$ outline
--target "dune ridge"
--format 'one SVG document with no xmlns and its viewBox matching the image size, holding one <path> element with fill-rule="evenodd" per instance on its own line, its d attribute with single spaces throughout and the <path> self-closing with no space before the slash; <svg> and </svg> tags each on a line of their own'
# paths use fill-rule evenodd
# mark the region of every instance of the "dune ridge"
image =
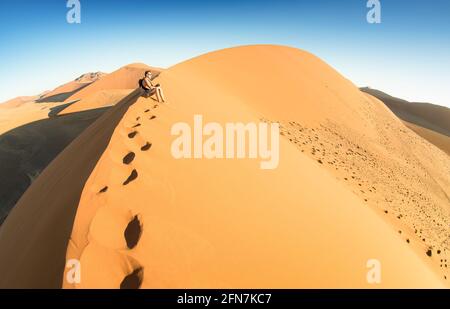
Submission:
<svg viewBox="0 0 450 309">
<path fill-rule="evenodd" d="M 139 91 L 134 91 L 115 106 L 104 114 L 81 134 L 52 161 L 21 197 L 0 229 L 0 271 L 2 275 L 0 279 L 0 288 L 60 288 L 65 264 L 65 255 L 79 198 L 85 182 L 89 176 L 97 161 L 107 145 L 113 129 L 127 109 L 137 98 Z"/>
<path fill-rule="evenodd" d="M 72 81 L 57 87 L 53 90 L 35 96 L 15 98 L 0 105 L 0 154 L 3 164 L 0 169 L 1 178 L 0 199 L 0 226 L 18 199 L 40 173 L 56 156 L 64 148 L 91 123 L 97 119 L 109 107 L 120 101 L 134 90 L 138 76 L 136 72 L 149 68 L 142 64 L 131 64 L 112 73 L 109 79 L 99 89 L 87 94 L 85 98 L 76 101 L 62 102 L 68 97 L 85 88 L 94 84 L 108 74 L 100 72 L 83 74 Z M 125 89 L 132 86 L 134 89 Z M 130 72 L 134 72 L 130 77 Z"/>
<path fill-rule="evenodd" d="M 379 90 L 363 87 L 361 91 L 368 93 L 384 102 L 389 109 L 398 117 L 403 120 L 406 126 L 422 137 L 448 154 L 450 154 L 450 109 L 446 107 L 435 105 L 428 103 L 419 103 L 409 102 L 389 95 Z"/>
<path fill-rule="evenodd" d="M 196 57 L 162 71 L 156 81 L 163 86 L 168 102 L 162 105 L 150 99 L 140 98 L 137 90 L 114 106 L 85 131 L 55 159 L 26 192 L 0 230 L 0 286 L 87 288 L 326 288 L 447 287 L 448 231 L 450 216 L 448 207 L 450 163 L 447 155 L 411 131 L 380 101 L 359 91 L 353 84 L 312 54 L 290 47 L 259 45 L 226 49 Z M 205 120 L 223 124 L 229 122 L 278 122 L 281 127 L 279 168 L 272 170 L 260 170 L 256 160 L 175 160 L 171 154 L 171 126 L 178 122 L 191 122 L 195 114 L 202 114 Z M 64 262 L 71 259 L 78 259 L 82 265 L 80 284 L 66 281 Z M 382 282 L 373 286 L 367 280 L 367 261 L 378 259 L 382 266 Z M 84 88 L 77 93 L 81 96 L 95 93 L 100 87 L 93 89 Z"/>
<path fill-rule="evenodd" d="M 407 153 L 418 144 L 420 153 L 432 157 L 448 169 L 448 159 L 435 149 L 430 150 L 397 119 L 381 102 L 360 93 L 356 87 L 314 56 L 295 49 L 271 46 L 254 46 L 223 50 L 189 60 L 162 72 L 158 80 L 164 87 L 170 103 L 153 105 L 150 100 L 140 99 L 130 108 L 113 134 L 111 142 L 87 182 L 81 197 L 66 258 L 78 258 L 84 267 L 80 284 L 71 285 L 64 281 L 63 286 L 83 288 L 102 287 L 118 288 L 132 275 L 142 288 L 172 287 L 371 287 L 365 280 L 365 263 L 368 258 L 379 257 L 385 269 L 382 287 L 443 287 L 447 272 L 439 268 L 439 260 L 428 256 L 429 249 L 422 245 L 412 231 L 414 224 L 422 223 L 420 233 L 427 232 L 427 244 L 447 257 L 447 245 L 440 243 L 441 229 L 449 219 L 447 206 L 448 176 L 422 161 L 418 162 L 429 175 L 424 180 L 434 189 L 426 198 L 432 199 L 430 212 L 434 219 L 443 214 L 438 226 L 422 217 L 413 208 L 399 202 L 401 194 L 391 185 L 414 180 Z M 252 160 L 228 161 L 174 160 L 168 152 L 170 145 L 167 134 L 173 122 L 190 120 L 197 112 L 214 121 L 277 121 L 284 127 L 279 168 L 266 174 L 255 169 L 257 165 Z M 377 174 L 392 155 L 396 155 L 410 174 L 379 185 Z M 392 163 L 382 175 L 388 179 L 402 172 Z M 423 184 L 417 183 L 411 190 L 415 197 L 425 194 Z M 390 137 L 391 126 L 403 130 L 406 136 Z M 259 86 L 268 83 L 280 92 L 261 92 Z M 137 226 L 133 237 L 126 235 L 129 225 Z M 107 264 L 106 269 L 96 270 L 99 260 Z M 354 160 L 353 172 L 348 156 L 363 156 Z M 370 185 L 376 185 L 369 199 L 362 190 L 372 191 Z M 265 67 L 275 68 L 268 80 Z M 142 151 L 142 144 L 152 145 L 148 153 Z M 346 181 L 342 174 L 355 178 L 354 184 Z M 330 136 L 318 130 L 325 125 Z M 337 158 L 343 155 L 344 162 L 335 165 Z M 338 155 L 327 157 L 332 148 Z M 346 140 L 340 141 L 339 134 L 345 134 Z M 356 147 L 350 155 L 347 146 Z M 411 222 L 407 214 L 400 211 L 411 211 Z M 363 175 L 369 164 L 370 174 Z M 328 195 L 320 194 L 325 187 Z M 381 200 L 388 195 L 391 201 Z M 386 132 L 378 134 L 382 126 Z"/>
<path fill-rule="evenodd" d="M 138 88 L 138 80 L 143 77 L 145 71 L 149 70 L 155 73 L 159 73 L 160 69 L 151 67 L 144 64 L 136 63 L 127 65 L 115 71 L 104 76 L 100 79 L 70 96 L 65 101 L 66 103 L 84 99 L 85 98 L 92 94 L 102 90 L 132 89 Z"/>
<path fill-rule="evenodd" d="M 80 76 L 74 80 L 58 87 L 51 91 L 47 92 L 40 97 L 36 102 L 62 102 L 80 90 L 105 76 L 107 74 L 100 72 L 94 73 L 87 73 Z"/>
<path fill-rule="evenodd" d="M 134 87 L 133 89 L 114 89 L 100 90 L 89 95 L 84 98 L 69 105 L 57 114 L 62 115 L 78 112 L 115 105 L 116 104 L 128 95 L 134 91 Z"/>
</svg>

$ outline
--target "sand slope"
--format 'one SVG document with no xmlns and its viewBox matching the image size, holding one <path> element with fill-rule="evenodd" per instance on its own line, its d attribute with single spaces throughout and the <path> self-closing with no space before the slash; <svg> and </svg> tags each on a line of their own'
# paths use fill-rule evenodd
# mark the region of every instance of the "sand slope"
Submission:
<svg viewBox="0 0 450 309">
<path fill-rule="evenodd" d="M 131 64 L 123 67 L 103 77 L 97 81 L 77 92 L 66 99 L 65 102 L 70 102 L 83 99 L 97 92 L 104 90 L 129 89 L 134 89 L 138 87 L 138 80 L 143 77 L 145 71 L 150 70 L 156 73 L 159 72 L 160 69 L 150 67 L 144 64 Z"/>
<path fill-rule="evenodd" d="M 61 102 L 63 101 L 85 87 L 105 76 L 105 73 L 99 72 L 94 73 L 88 73 L 84 74 L 77 78 L 73 81 L 67 83 L 60 86 L 40 97 L 38 101 L 43 102 Z"/>
<path fill-rule="evenodd" d="M 40 95 L 29 97 L 19 97 L 0 105 L 0 156 L 3 163 L 0 168 L 0 225 L 23 193 L 44 168 L 76 137 L 89 125 L 105 112 L 105 108 L 114 105 L 133 91 L 133 89 L 107 89 L 117 84 L 114 78 L 109 78 L 110 84 L 103 82 L 103 89 L 88 95 L 85 99 L 70 103 L 62 103 L 66 98 L 104 77 L 105 73 L 97 72 L 84 74 L 72 81 Z M 55 117 L 70 114 L 68 118 Z"/>
<path fill-rule="evenodd" d="M 21 196 L 30 185 L 53 159 L 83 131 L 87 127 L 106 111 L 103 109 L 94 109 L 89 111 L 74 113 L 64 117 L 45 117 L 39 120 L 35 120 L 17 127 L 0 135 L 0 172 L 0 225 Z"/>
<path fill-rule="evenodd" d="M 75 102 L 62 110 L 58 115 L 70 114 L 71 113 L 89 110 L 97 108 L 105 107 L 114 105 L 120 101 L 125 97 L 131 93 L 135 89 L 109 89 L 107 90 L 102 90 L 93 93 L 80 100 Z"/>
<path fill-rule="evenodd" d="M 384 213 L 385 208 L 395 213 L 397 208 L 412 211 L 400 203 L 394 206 L 380 200 L 398 193 L 393 184 L 418 181 L 405 176 L 402 180 L 390 180 L 391 175 L 378 175 L 385 178 L 381 184 L 375 174 L 380 172 L 374 167 L 369 179 L 363 174 L 368 162 L 352 158 L 352 154 L 344 154 L 343 174 L 355 175 L 356 183 L 350 184 L 337 174 L 333 162 L 342 150 L 337 145 L 351 143 L 355 149 L 366 148 L 374 161 L 383 164 L 395 154 L 404 165 L 409 159 L 402 148 L 416 147 L 439 160 L 448 172 L 449 160 L 438 151 L 428 150 L 411 134 L 401 139 L 386 132 L 380 136 L 379 130 L 382 125 L 404 127 L 381 103 L 360 93 L 358 89 L 321 61 L 309 54 L 291 48 L 260 46 L 225 50 L 205 55 L 173 67 L 163 72 L 158 80 L 163 86 L 169 99 L 169 105 L 153 105 L 152 101 L 141 99 L 131 107 L 115 131 L 109 145 L 86 184 L 82 194 L 66 258 L 81 259 L 83 281 L 77 287 L 119 287 L 135 278 L 143 288 L 162 287 L 367 287 L 365 262 L 373 257 L 382 261 L 384 272 L 382 287 L 440 287 L 445 280 L 444 276 L 426 255 L 422 245 L 408 244 L 403 237 L 411 237 L 411 242 L 418 242 L 407 223 L 398 224 Z M 170 126 L 177 121 L 192 122 L 193 114 L 201 114 L 209 120 L 218 122 L 271 120 L 283 123 L 280 165 L 275 171 L 261 171 L 253 160 L 174 160 L 170 153 Z M 437 204 L 426 213 L 447 223 L 449 218 L 445 195 L 442 190 L 448 191 L 448 173 L 430 170 L 440 182 L 432 184 L 431 196 Z M 321 135 L 321 123 L 338 132 L 346 132 L 346 141 Z M 414 211 L 410 224 L 419 222 L 431 231 L 437 231 L 432 221 L 423 222 Z M 360 193 L 360 181 L 368 192 L 371 184 L 378 186 L 370 201 Z M 301 151 L 322 144 L 319 158 Z M 280 93 L 260 91 L 264 84 L 271 84 Z M 415 183 L 411 188 L 425 194 L 423 183 Z M 387 165 L 388 172 L 401 176 L 401 170 Z M 312 132 L 295 138 L 289 137 L 305 130 Z M 270 77 L 265 74 L 267 66 L 274 69 Z M 151 148 L 142 152 L 142 147 L 149 143 Z M 339 153 L 334 158 L 331 149 Z M 402 235 L 396 230 L 402 225 Z M 394 144 L 400 148 L 391 150 Z"/>
<path fill-rule="evenodd" d="M 0 230 L 0 286 L 89 288 L 100 287 L 191 287 L 254 287 L 445 287 L 448 273 L 440 261 L 448 258 L 448 227 L 450 220 L 448 205 L 450 164 L 448 156 L 409 130 L 378 100 L 362 93 L 351 83 L 313 55 L 296 49 L 276 46 L 250 46 L 223 50 L 201 56 L 165 70 L 156 81 L 163 85 L 168 104 L 156 104 L 153 100 L 129 96 L 108 111 L 58 156 L 27 191 Z M 202 114 L 205 121 L 224 122 L 278 121 L 282 127 L 280 145 L 280 164 L 276 170 L 259 170 L 259 161 L 250 159 L 230 160 L 175 160 L 170 153 L 172 124 L 180 121 L 192 123 L 194 114 Z M 81 261 L 81 283 L 71 286 L 62 274 L 65 260 L 74 258 Z M 366 264 L 369 259 L 379 259 L 382 267 L 382 280 L 380 285 L 368 285 Z M 266 91 L 268 85 L 278 91 Z"/>
<path fill-rule="evenodd" d="M 397 116 L 403 120 L 447 136 L 450 136 L 450 110 L 448 107 L 436 105 L 428 103 L 423 103 L 409 102 L 389 95 L 379 90 L 368 88 L 361 88 L 361 90 L 376 97 L 385 103 Z"/>
<path fill-rule="evenodd" d="M 31 102 L 39 98 L 39 96 L 21 96 L 16 98 L 15 98 L 2 103 L 0 103 L 0 109 L 4 110 L 7 109 L 19 107 L 24 104 L 28 102 Z"/>
<path fill-rule="evenodd" d="M 25 124 L 42 119 L 47 118 L 49 113 L 53 108 L 57 107 L 63 103 L 41 103 L 37 104 L 34 100 L 30 101 L 27 101 L 13 107 L 11 106 L 7 108 L 0 108 L 0 135 L 8 131 Z"/>
<path fill-rule="evenodd" d="M 419 135 L 445 152 L 449 155 L 450 155 L 450 137 L 439 133 L 429 129 L 404 121 L 405 125 Z"/>
<path fill-rule="evenodd" d="M 0 270 L 2 274 L 0 281 L 0 288 L 57 288 L 61 286 L 61 280 L 65 263 L 65 255 L 79 198 L 85 182 L 89 176 L 97 161 L 107 145 L 113 130 L 130 104 L 135 100 L 136 94 L 130 94 L 123 103 L 109 110 L 79 136 L 54 159 L 23 195 L 0 229 Z"/>
<path fill-rule="evenodd" d="M 397 116 L 404 121 L 405 125 L 416 133 L 448 154 L 450 147 L 450 109 L 446 107 L 425 103 L 413 103 L 397 98 L 391 96 L 378 90 L 365 87 L 360 89 L 363 91 L 376 97 L 385 103 L 391 110 Z"/>
</svg>

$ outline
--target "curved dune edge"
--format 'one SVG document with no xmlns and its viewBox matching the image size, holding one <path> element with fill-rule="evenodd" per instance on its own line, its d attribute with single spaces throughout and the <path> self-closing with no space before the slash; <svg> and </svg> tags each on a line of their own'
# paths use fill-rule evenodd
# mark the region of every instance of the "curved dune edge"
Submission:
<svg viewBox="0 0 450 309">
<path fill-rule="evenodd" d="M 114 129 L 130 105 L 134 103 L 141 92 L 135 91 L 115 106 L 107 111 L 81 134 L 52 161 L 22 196 L 1 227 L 0 232 L 0 288 L 60 288 L 65 264 L 65 255 L 81 193 L 84 185 L 101 155 L 106 148 Z"/>
<path fill-rule="evenodd" d="M 79 100 L 87 99 L 91 96 L 100 91 L 105 90 L 109 90 L 134 89 L 138 87 L 138 80 L 143 76 L 145 71 L 150 70 L 155 73 L 159 73 L 161 69 L 148 66 L 144 64 L 136 63 L 124 66 L 113 72 L 106 75 L 70 96 L 64 102 L 68 103 Z"/>
<path fill-rule="evenodd" d="M 414 124 L 406 121 L 403 121 L 407 127 L 414 131 L 414 132 L 439 148 L 449 155 L 450 155 L 450 137 L 447 136 L 420 126 Z"/>
<path fill-rule="evenodd" d="M 448 251 L 440 245 L 441 229 L 448 225 L 449 158 L 411 132 L 379 101 L 358 91 L 356 87 L 314 56 L 296 49 L 276 46 L 248 46 L 210 53 L 177 65 L 163 72 L 158 80 L 164 88 L 169 104 L 156 104 L 150 99 L 137 98 L 137 91 L 124 99 L 102 116 L 55 159 L 23 196 L 0 230 L 0 287 L 122 287 L 138 280 L 142 288 L 169 287 L 446 287 L 446 271 L 439 267 L 439 259 L 446 259 Z M 170 153 L 170 126 L 179 120 L 191 123 L 194 114 L 202 114 L 206 121 L 279 121 L 282 126 L 279 168 L 271 171 L 259 170 L 259 162 L 254 160 L 174 160 Z M 64 263 L 73 257 L 81 260 L 81 283 L 73 286 L 65 282 Z M 380 285 L 368 285 L 366 279 L 368 259 L 378 259 L 382 264 L 382 281 Z M 397 191 L 397 186 L 410 188 L 412 199 L 424 198 L 422 209 Z M 264 90 L 267 83 L 281 91 L 277 93 Z M 413 210 L 417 208 L 431 218 L 421 218 Z M 365 156 L 353 155 L 349 161 L 348 148 Z M 376 192 L 367 191 L 372 183 L 376 182 Z M 424 255 L 432 245 L 432 257 Z M 341 143 L 345 149 L 330 150 Z M 377 166 L 387 166 L 387 170 L 379 171 Z M 413 225 L 422 233 L 415 235 Z"/>
<path fill-rule="evenodd" d="M 25 102 L 18 106 L 17 106 L 2 110 L 0 114 L 0 134 L 3 134 L 18 127 L 40 120 L 48 118 L 49 111 L 54 108 L 62 104 L 63 103 L 40 103 L 38 104 L 33 101 L 28 101 L 30 102 Z"/>
<path fill-rule="evenodd" d="M 318 126 L 328 119 L 362 130 L 371 139 L 380 138 L 364 116 L 368 111 L 359 104 L 370 102 L 353 85 L 312 55 L 291 48 L 268 46 L 255 46 L 225 50 L 201 56 L 164 71 L 158 80 L 164 87 L 169 103 L 155 105 L 151 99 L 139 99 L 129 110 L 115 130 L 110 143 L 88 180 L 82 193 L 66 258 L 80 259 L 82 267 L 82 281 L 73 287 L 63 280 L 63 287 L 91 288 L 96 287 L 118 288 L 127 276 L 138 270 L 142 288 L 208 288 L 381 287 L 445 287 L 443 276 L 425 257 L 420 246 L 409 245 L 398 233 L 390 219 L 385 219 L 380 209 L 372 206 L 321 163 L 300 152 L 295 142 L 282 138 L 280 146 L 280 166 L 274 171 L 260 171 L 255 160 L 176 160 L 171 157 L 169 132 L 172 124 L 179 121 L 192 122 L 193 114 L 202 114 L 207 120 L 221 123 L 258 121 L 263 118 L 284 122 L 295 119 L 308 127 Z M 380 285 L 369 285 L 366 279 L 368 259 L 377 259 L 382 263 L 383 277 Z M 271 68 L 273 76 L 268 82 L 281 91 L 278 95 L 261 91 L 267 66 Z M 389 124 L 402 124 L 377 102 L 370 105 Z M 131 163 L 125 165 L 122 159 L 131 152 L 135 155 Z M 153 146 L 147 151 L 142 151 L 141 147 L 149 142 Z M 134 233 L 128 233 L 130 225 L 134 225 Z M 132 181 L 124 185 L 124 181 L 131 177 Z M 287 133 L 293 132 L 286 124 Z M 442 178 L 445 186 L 449 179 Z"/>
<path fill-rule="evenodd" d="M 62 111 L 57 114 L 59 115 L 63 115 L 83 111 L 110 106 L 114 105 L 120 101 L 132 92 L 134 91 L 134 87 L 133 89 L 114 89 L 102 90 L 95 92 L 80 100 L 70 105 Z"/>
</svg>

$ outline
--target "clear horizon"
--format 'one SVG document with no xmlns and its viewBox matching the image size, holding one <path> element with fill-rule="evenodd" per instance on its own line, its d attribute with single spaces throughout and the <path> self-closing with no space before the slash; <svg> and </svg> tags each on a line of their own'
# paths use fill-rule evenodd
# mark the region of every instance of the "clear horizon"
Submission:
<svg viewBox="0 0 450 309">
<path fill-rule="evenodd" d="M 309 51 L 322 59 L 359 87 L 371 87 L 400 98 L 415 102 L 426 102 L 450 107 L 450 89 L 443 86 L 450 83 L 450 2 L 445 0 L 423 1 L 381 0 L 381 24 L 368 24 L 366 18 L 367 13 L 366 0 L 349 0 L 344 3 L 329 0 L 309 1 L 199 1 L 176 1 L 152 2 L 139 0 L 121 1 L 81 1 L 81 24 L 68 24 L 66 18 L 67 12 L 66 1 L 7 1 L 0 2 L 0 37 L 2 44 L 0 51 L 1 82 L 0 103 L 19 96 L 36 95 L 70 81 L 85 73 L 100 71 L 109 73 L 129 63 L 142 62 L 152 66 L 165 68 L 188 59 L 211 51 L 240 45 L 263 44 L 287 45 Z"/>
</svg>

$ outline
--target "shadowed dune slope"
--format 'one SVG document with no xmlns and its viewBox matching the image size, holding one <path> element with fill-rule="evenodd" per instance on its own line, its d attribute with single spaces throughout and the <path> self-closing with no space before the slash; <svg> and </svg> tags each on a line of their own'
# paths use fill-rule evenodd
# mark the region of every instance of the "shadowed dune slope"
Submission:
<svg viewBox="0 0 450 309">
<path fill-rule="evenodd" d="M 276 46 L 248 46 L 223 50 L 197 57 L 165 70 L 155 81 L 163 85 L 168 104 L 156 104 L 150 99 L 139 99 L 127 112 L 113 133 L 110 143 L 87 181 L 81 196 L 66 259 L 80 259 L 82 267 L 80 283 L 73 286 L 62 279 L 64 286 L 81 288 L 104 287 L 119 288 L 130 281 L 130 275 L 141 288 L 166 287 L 174 288 L 221 287 L 444 287 L 446 273 L 437 266 L 436 250 L 430 258 L 427 249 L 414 234 L 413 226 L 420 226 L 421 231 L 429 233 L 428 245 L 439 246 L 441 257 L 447 254 L 446 244 L 439 243 L 440 231 L 449 221 L 447 203 L 449 162 L 447 157 L 411 132 L 379 101 L 360 92 L 355 86 L 313 55 L 296 49 Z M 205 122 L 280 122 L 282 129 L 279 167 L 273 170 L 260 170 L 258 161 L 250 159 L 230 160 L 175 160 L 171 154 L 171 126 L 178 122 L 192 123 L 194 114 L 203 115 Z M 383 271 L 382 283 L 375 286 L 368 284 L 366 263 L 371 259 L 380 260 Z M 421 194 L 432 205 L 410 205 L 402 195 L 404 187 L 409 188 L 414 199 Z M 427 161 L 432 158 L 444 171 L 435 171 Z M 437 221 L 420 217 L 423 211 Z M 276 91 L 267 91 L 266 84 Z M 398 129 L 406 132 L 392 134 Z"/>
<path fill-rule="evenodd" d="M 105 109 L 96 109 L 84 112 L 76 113 L 63 117 L 56 117 L 39 120 L 20 126 L 0 135 L 0 174 L 0 224 L 28 187 L 47 165 L 69 144 L 86 128 L 97 119 L 100 115 L 104 113 Z"/>
<path fill-rule="evenodd" d="M 33 100 L 28 102 L 24 102 L 18 106 L 9 108 L 1 109 L 0 107 L 0 134 L 2 134 L 13 129 L 29 123 L 43 119 L 48 118 L 49 112 L 54 109 L 61 105 L 63 103 L 35 103 Z"/>
<path fill-rule="evenodd" d="M 61 280 L 65 263 L 65 254 L 74 218 L 82 189 L 97 161 L 105 149 L 115 127 L 131 104 L 135 101 L 140 91 L 136 91 L 125 98 L 117 105 L 105 113 L 70 144 L 42 173 L 33 183 L 20 199 L 0 229 L 0 288 L 57 288 L 61 286 Z"/>
<path fill-rule="evenodd" d="M 82 75 L 74 80 L 63 85 L 59 86 L 53 90 L 48 92 L 40 97 L 36 102 L 60 102 L 64 101 L 68 98 L 73 95 L 78 91 L 98 80 L 107 74 L 100 72 L 95 73 L 87 73 Z"/>
</svg>

